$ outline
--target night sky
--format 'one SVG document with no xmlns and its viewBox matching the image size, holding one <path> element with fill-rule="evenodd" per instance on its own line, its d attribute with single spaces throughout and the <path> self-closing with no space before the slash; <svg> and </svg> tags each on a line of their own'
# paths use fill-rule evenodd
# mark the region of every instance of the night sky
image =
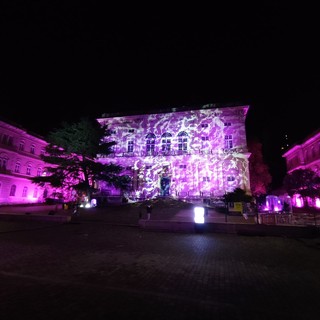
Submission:
<svg viewBox="0 0 320 320">
<path fill-rule="evenodd" d="M 43 1 L 27 4 L 12 0 L 3 2 L 1 13 L 1 59 L 0 116 L 17 123 L 38 134 L 45 135 L 62 121 L 73 122 L 83 116 L 98 118 L 104 113 L 125 111 L 141 113 L 164 108 L 204 105 L 208 103 L 250 105 L 247 121 L 248 138 L 257 137 L 263 142 L 265 156 L 277 185 L 283 173 L 283 161 L 280 148 L 283 143 L 284 134 L 288 134 L 290 143 L 295 143 L 319 128 L 316 112 L 319 107 L 319 78 L 318 19 L 315 8 L 299 5 L 279 3 L 275 1 L 260 1 L 257 5 L 235 4 L 228 3 L 203 7 L 185 4 L 179 8 L 158 3 L 143 7 L 121 3 L 117 7 L 108 5 L 100 8 L 95 2 Z"/>
</svg>

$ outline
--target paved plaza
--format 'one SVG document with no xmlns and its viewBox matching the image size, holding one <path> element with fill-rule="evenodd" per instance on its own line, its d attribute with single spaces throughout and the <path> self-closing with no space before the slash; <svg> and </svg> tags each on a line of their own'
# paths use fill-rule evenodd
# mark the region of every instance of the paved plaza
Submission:
<svg viewBox="0 0 320 320">
<path fill-rule="evenodd" d="M 138 216 L 133 217 L 129 223 L 125 213 L 109 210 L 102 214 L 84 214 L 68 223 L 50 223 L 42 221 L 0 221 L 0 279 L 1 283 L 0 298 L 0 313 L 3 320 L 27 318 L 52 320 L 51 319 L 200 319 L 290 319 L 313 320 L 319 317 L 320 277 L 320 248 L 318 239 L 307 239 L 207 233 L 179 233 L 147 231 L 138 227 Z"/>
</svg>

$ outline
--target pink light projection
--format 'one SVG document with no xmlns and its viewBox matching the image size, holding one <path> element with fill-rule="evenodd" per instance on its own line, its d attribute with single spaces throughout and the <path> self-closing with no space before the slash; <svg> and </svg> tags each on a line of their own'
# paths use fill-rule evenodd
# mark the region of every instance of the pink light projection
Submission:
<svg viewBox="0 0 320 320">
<path fill-rule="evenodd" d="M 114 153 L 107 157 L 97 156 L 97 161 L 104 163 L 114 163 L 124 167 L 133 180 L 132 191 L 128 196 L 136 198 L 151 198 L 157 196 L 169 196 L 182 198 L 191 197 L 218 197 L 237 188 L 242 188 L 250 193 L 249 172 L 248 160 L 250 155 L 247 150 L 245 123 L 248 106 L 243 106 L 216 108 L 212 105 L 207 105 L 198 110 L 176 111 L 165 113 L 111 117 L 113 116 L 96 119 L 102 125 L 107 125 L 112 134 L 106 141 L 116 141 L 118 145 L 114 146 Z M 102 192 L 116 195 L 117 191 L 100 182 L 99 186 Z"/>
</svg>

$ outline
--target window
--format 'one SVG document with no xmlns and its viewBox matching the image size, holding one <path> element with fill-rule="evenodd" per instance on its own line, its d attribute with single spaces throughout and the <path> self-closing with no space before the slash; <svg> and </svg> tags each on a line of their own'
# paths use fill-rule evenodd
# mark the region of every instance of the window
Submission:
<svg viewBox="0 0 320 320">
<path fill-rule="evenodd" d="M 233 147 L 232 135 L 225 135 L 225 149 L 232 149 Z"/>
<path fill-rule="evenodd" d="M 26 174 L 29 175 L 31 175 L 31 165 L 28 165 L 26 170 Z"/>
<path fill-rule="evenodd" d="M 21 141 L 19 144 L 19 151 L 24 151 L 24 141 Z"/>
<path fill-rule="evenodd" d="M 171 134 L 167 132 L 162 135 L 162 150 L 163 152 L 167 152 L 171 150 L 171 139 L 172 135 Z"/>
<path fill-rule="evenodd" d="M 31 145 L 30 152 L 32 154 L 36 153 L 35 152 L 35 145 Z"/>
<path fill-rule="evenodd" d="M 185 164 L 181 164 L 180 163 L 179 168 L 184 169 L 186 169 L 186 165 Z"/>
<path fill-rule="evenodd" d="M 227 181 L 230 182 L 235 181 L 235 177 L 233 176 L 227 176 Z"/>
<path fill-rule="evenodd" d="M 18 162 L 15 164 L 15 168 L 14 172 L 16 173 L 20 173 L 20 169 L 21 165 L 20 162 Z"/>
<path fill-rule="evenodd" d="M 231 126 L 231 123 L 229 122 L 228 122 L 224 123 L 224 125 L 225 127 L 230 126 Z"/>
<path fill-rule="evenodd" d="M 3 169 L 1 170 L 6 170 L 7 164 L 8 159 L 3 157 L 0 157 L 0 170 Z"/>
<path fill-rule="evenodd" d="M 134 146 L 134 141 L 133 140 L 129 140 L 128 143 L 127 148 L 127 152 L 133 152 Z"/>
<path fill-rule="evenodd" d="M 9 195 L 11 196 L 15 196 L 16 189 L 16 185 L 12 185 L 10 189 L 10 194 Z"/>
<path fill-rule="evenodd" d="M 22 197 L 27 197 L 27 193 L 28 189 L 26 186 L 23 188 Z"/>
<path fill-rule="evenodd" d="M 129 134 L 130 133 L 134 133 L 134 129 L 128 129 Z"/>
<path fill-rule="evenodd" d="M 37 176 L 41 176 L 42 174 L 42 169 L 40 166 L 37 170 Z"/>
<path fill-rule="evenodd" d="M 187 136 L 188 137 L 187 133 L 183 131 L 178 134 L 178 150 L 180 151 L 184 151 L 185 153 L 188 149 L 187 142 L 188 144 L 188 140 Z"/>
<path fill-rule="evenodd" d="M 109 136 L 110 135 L 115 135 L 116 134 L 116 130 L 114 130 L 108 129 L 110 130 L 107 130 L 106 134 Z"/>
<path fill-rule="evenodd" d="M 206 176 L 207 177 L 203 177 L 203 182 L 210 182 L 210 178 Z"/>
<path fill-rule="evenodd" d="M 146 169 L 151 169 L 153 167 L 150 165 L 146 165 Z"/>
<path fill-rule="evenodd" d="M 208 123 L 204 123 L 200 126 L 202 126 L 202 128 L 207 128 L 209 126 Z"/>
<path fill-rule="evenodd" d="M 155 148 L 155 140 L 156 136 L 152 133 L 149 133 L 146 137 L 146 151 L 149 155 L 149 153 L 153 153 Z"/>
<path fill-rule="evenodd" d="M 22 197 L 24 197 L 24 199 L 27 195 L 28 191 L 28 187 L 23 187 L 22 193 Z"/>
<path fill-rule="evenodd" d="M 207 136 L 203 136 L 201 137 L 202 141 L 208 141 L 209 139 L 209 137 Z"/>
<path fill-rule="evenodd" d="M 2 139 L 2 143 L 6 145 L 10 145 L 8 146 L 12 145 L 13 139 L 13 138 L 5 134 L 3 134 Z"/>
</svg>

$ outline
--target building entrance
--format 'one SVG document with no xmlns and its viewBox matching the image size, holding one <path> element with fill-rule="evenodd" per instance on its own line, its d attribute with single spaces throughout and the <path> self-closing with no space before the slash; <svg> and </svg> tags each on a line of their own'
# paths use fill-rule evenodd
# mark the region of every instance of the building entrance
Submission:
<svg viewBox="0 0 320 320">
<path fill-rule="evenodd" d="M 169 195 L 170 185 L 170 178 L 168 177 L 162 177 L 161 180 L 160 187 L 161 185 L 160 191 L 160 195 L 163 196 L 167 196 Z"/>
</svg>

